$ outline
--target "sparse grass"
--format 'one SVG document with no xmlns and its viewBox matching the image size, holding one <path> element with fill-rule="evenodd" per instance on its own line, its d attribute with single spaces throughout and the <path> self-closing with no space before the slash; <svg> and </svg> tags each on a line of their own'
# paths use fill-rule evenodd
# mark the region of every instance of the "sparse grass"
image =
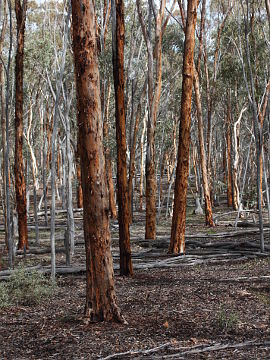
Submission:
<svg viewBox="0 0 270 360">
<path fill-rule="evenodd" d="M 214 228 L 210 228 L 212 229 L 207 230 L 207 234 L 209 235 L 216 234 L 221 230 Z"/>
<path fill-rule="evenodd" d="M 270 296 L 264 293 L 259 293 L 258 292 L 257 297 L 261 303 L 262 303 L 268 307 L 270 307 Z"/>
<path fill-rule="evenodd" d="M 2 282 L 1 284 L 0 282 L 0 308 L 4 308 L 10 306 L 10 302 L 9 300 L 7 284 Z"/>
<path fill-rule="evenodd" d="M 216 316 L 215 323 L 218 329 L 221 331 L 226 333 L 229 332 L 236 330 L 239 320 L 237 313 L 234 312 L 230 309 L 226 309 L 222 307 L 221 307 Z"/>
<path fill-rule="evenodd" d="M 13 305 L 19 305 L 30 306 L 35 305 L 41 303 L 44 299 L 48 297 L 53 293 L 55 286 L 50 280 L 44 277 L 40 272 L 34 271 L 29 272 L 23 268 L 18 268 L 10 277 L 6 283 L 0 283 L 0 308 L 9 307 Z"/>
</svg>

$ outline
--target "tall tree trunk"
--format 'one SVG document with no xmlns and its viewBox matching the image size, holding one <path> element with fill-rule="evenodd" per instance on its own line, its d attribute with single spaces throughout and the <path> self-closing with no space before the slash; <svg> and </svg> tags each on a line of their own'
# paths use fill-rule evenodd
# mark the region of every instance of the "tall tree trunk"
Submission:
<svg viewBox="0 0 270 360">
<path fill-rule="evenodd" d="M 127 183 L 126 146 L 125 109 L 124 86 L 124 37 L 125 33 L 124 24 L 124 7 L 123 0 L 112 0 L 112 33 L 113 55 L 113 71 L 115 95 L 115 106 L 116 128 L 117 152 L 117 187 L 118 209 L 119 235 L 120 257 L 120 275 L 132 275 L 133 271 L 132 267 L 130 243 L 129 222 L 128 190 Z"/>
<path fill-rule="evenodd" d="M 16 86 L 15 103 L 15 178 L 16 202 L 18 217 L 18 222 L 19 238 L 18 249 L 23 249 L 28 248 L 27 214 L 26 197 L 26 187 L 24 175 L 23 156 L 23 79 L 23 70 L 24 48 L 24 39 L 25 25 L 27 1 L 25 0 L 21 3 L 21 0 L 15 0 L 15 7 L 17 23 L 17 47 L 15 71 L 15 82 Z"/>
<path fill-rule="evenodd" d="M 269 28 L 269 34 L 270 32 L 270 0 L 265 0 L 266 7 L 268 20 Z"/>
<path fill-rule="evenodd" d="M 240 124 L 243 113 L 247 110 L 247 107 L 244 107 L 241 111 L 241 112 L 238 119 L 234 124 L 234 152 L 233 173 L 233 209 L 238 211 L 238 207 L 240 206 L 240 197 L 238 184 L 239 160 L 240 140 Z"/>
<path fill-rule="evenodd" d="M 143 127 L 141 135 L 140 144 L 140 211 L 144 210 L 143 209 L 143 199 L 144 181 L 144 153 L 145 135 L 147 123 L 147 119 L 148 113 L 146 108 L 145 110 L 145 114 L 143 120 Z"/>
<path fill-rule="evenodd" d="M 263 137 L 263 133 L 264 121 L 266 113 L 266 111 L 269 99 L 270 83 L 270 79 L 269 79 L 265 89 L 264 98 L 263 97 L 261 107 L 258 103 L 258 117 L 262 134 L 262 149 L 263 147 L 264 140 Z M 262 205 L 262 207 L 264 203 L 263 196 L 263 171 L 264 173 L 263 164 L 263 150 L 260 155 L 260 165 L 259 163 L 260 169 L 260 175 L 261 181 L 260 186 Z"/>
<path fill-rule="evenodd" d="M 48 150 L 47 133 L 47 127 L 44 120 L 43 129 L 43 144 L 42 155 L 43 159 L 42 174 L 43 194 L 44 203 L 45 225 L 47 228 L 48 224 L 48 213 L 47 194 L 47 183 L 46 179 L 47 169 L 47 154 Z M 48 108 L 47 106 L 46 113 L 47 120 L 49 119 L 48 112 Z"/>
<path fill-rule="evenodd" d="M 232 186 L 232 173 L 231 168 L 232 170 L 231 161 L 231 103 L 230 94 L 228 94 L 227 112 L 226 119 L 226 142 L 227 162 L 227 203 L 228 207 L 232 207 L 233 203 Z"/>
<path fill-rule="evenodd" d="M 33 117 L 33 113 L 32 109 L 33 105 L 32 102 L 29 107 L 28 114 L 28 127 L 26 135 L 26 141 L 28 145 L 30 151 L 31 163 L 31 167 L 33 182 L 33 197 L 35 228 L 35 235 L 36 239 L 35 241 L 36 245 L 38 245 L 40 241 L 39 240 L 39 236 L 38 215 L 37 198 L 38 178 L 38 174 L 36 158 L 35 156 L 33 147 L 31 145 L 30 139 L 30 135 L 32 124 Z M 29 158 L 28 162 L 28 164 L 30 160 Z"/>
<path fill-rule="evenodd" d="M 193 63 L 195 40 L 195 32 L 197 12 L 197 0 L 188 0 L 187 16 L 185 36 L 183 68 L 182 94 L 179 135 L 178 156 L 176 174 L 174 198 L 174 204 L 169 252 L 172 253 L 179 253 L 183 254 L 185 251 L 185 228 L 187 187 L 188 183 L 189 161 L 190 137 L 191 109 L 192 91 L 194 68 Z"/>
<path fill-rule="evenodd" d="M 51 213 L 50 211 L 51 218 L 50 231 L 51 253 L 51 277 L 54 281 L 55 278 L 56 270 L 55 241 L 55 219 L 56 197 L 57 192 L 56 173 L 57 149 L 56 147 L 57 143 L 58 126 L 59 110 L 59 102 L 62 84 L 63 84 L 63 77 L 64 73 L 66 56 L 68 37 L 68 26 L 70 15 L 70 8 L 65 18 L 64 27 L 64 33 L 62 53 L 61 64 L 59 72 L 59 76 L 56 82 L 55 101 L 54 107 L 53 124 L 53 128 L 51 140 Z M 50 80 L 48 77 L 48 81 L 50 85 Z"/>
<path fill-rule="evenodd" d="M 5 84 L 4 67 L 1 61 L 0 64 L 0 92 L 1 114 L 1 132 L 2 140 L 1 138 L 2 160 L 3 165 L 2 169 L 3 189 L 3 206 L 5 234 L 5 243 L 8 248 L 8 241 L 7 234 L 8 236 L 7 225 L 7 217 L 6 194 L 6 178 L 5 169 L 4 162 L 5 164 L 6 144 L 6 129 L 5 106 Z M 6 30 L 7 26 L 7 4 L 6 0 L 4 0 L 3 9 L 2 8 L 3 14 L 2 27 L 0 37 L 0 55 L 2 58 L 2 53 L 5 35 Z"/>
<path fill-rule="evenodd" d="M 79 146 L 80 148 L 79 140 L 77 140 L 76 159 L 76 170 L 77 180 L 76 184 L 77 196 L 77 207 L 79 208 L 83 208 L 83 196 L 81 178 L 81 168 L 80 157 L 80 153 Z"/>
<path fill-rule="evenodd" d="M 253 123 L 255 138 L 256 147 L 257 169 L 257 198 L 259 214 L 260 243 L 261 252 L 264 252 L 264 228 L 263 224 L 262 203 L 261 182 L 260 161 L 261 157 L 263 140 L 261 124 L 260 124 L 255 92 L 255 84 L 251 62 L 250 48 L 249 41 L 249 35 L 250 35 L 248 26 L 250 21 L 249 16 L 249 5 L 248 0 L 246 0 L 247 13 L 242 12 L 244 16 L 245 34 L 245 49 L 250 87 L 250 91 L 247 83 L 246 85 L 249 99 L 249 100 L 253 113 Z M 244 66 L 243 69 L 244 72 Z"/>
<path fill-rule="evenodd" d="M 5 108 L 5 96 L 4 87 L 5 81 L 3 67 L 2 63 L 0 63 L 0 81 L 1 113 L 1 131 L 2 139 L 1 144 L 3 160 L 3 165 L 5 161 L 6 145 L 6 129 Z M 6 196 L 6 182 L 5 167 L 4 165 L 2 169 L 3 189 L 3 208 L 5 227 L 5 242 L 8 247 L 8 243 L 7 234 L 8 234 L 7 227 L 7 217 Z"/>
<path fill-rule="evenodd" d="M 68 243 L 70 247 L 70 251 L 71 255 L 74 255 L 75 247 L 74 237 L 75 233 L 75 228 L 73 210 L 73 204 L 72 181 L 72 164 L 71 141 L 71 130 L 69 114 L 70 105 L 72 100 L 72 98 L 71 98 L 67 109 L 65 118 L 66 120 L 66 141 L 67 163 L 68 176 L 67 187 L 67 229 Z"/>
<path fill-rule="evenodd" d="M 148 98 L 147 96 L 148 104 L 147 138 L 147 146 L 145 164 L 145 175 L 146 179 L 145 194 L 146 220 L 145 229 L 145 239 L 155 239 L 156 235 L 156 186 L 157 188 L 155 172 L 155 125 L 153 115 L 153 102 L 154 88 L 153 71 L 154 65 L 153 54 L 151 25 L 152 17 L 152 9 L 151 0 L 148 1 L 149 7 L 148 22 L 149 22 L 147 31 L 141 14 L 140 1 L 137 0 L 137 5 L 139 17 L 143 32 L 147 48 L 148 64 Z"/>
<path fill-rule="evenodd" d="M 208 178 L 207 173 L 207 165 L 205 148 L 204 137 L 203 120 L 201 100 L 200 87 L 200 67 L 201 59 L 203 48 L 203 41 L 205 22 L 206 4 L 206 0 L 202 0 L 201 19 L 199 39 L 199 51 L 197 65 L 197 71 L 194 63 L 194 87 L 196 106 L 197 110 L 198 128 L 199 145 L 200 153 L 200 160 L 202 176 L 203 189 L 204 193 L 205 207 L 205 221 L 206 225 L 214 226 L 213 216 L 212 211 L 211 197 Z"/>
<path fill-rule="evenodd" d="M 199 85 L 199 76 L 197 72 L 194 63 L 194 85 L 196 105 L 197 110 L 198 128 L 199 139 L 200 157 L 202 177 L 203 187 L 204 191 L 205 207 L 205 221 L 206 225 L 214 226 L 211 201 L 207 175 L 207 166 L 206 161 L 204 141 L 203 126 L 202 110 L 201 103 L 201 99 Z"/>
<path fill-rule="evenodd" d="M 128 198 L 129 206 L 130 218 L 130 222 L 132 222 L 132 189 L 133 179 L 135 175 L 135 158 L 136 146 L 137 136 L 140 118 L 141 118 L 141 113 L 142 103 L 146 93 L 147 82 L 145 81 L 144 85 L 139 101 L 137 108 L 135 117 L 135 121 L 133 133 L 133 137 L 131 141 L 130 156 L 129 168 L 128 189 Z"/>
<path fill-rule="evenodd" d="M 11 1 L 9 0 L 7 2 L 8 6 L 9 20 L 9 40 L 8 59 L 6 69 L 6 80 L 5 103 L 5 139 L 6 143 L 5 152 L 5 185 L 6 207 L 6 222 L 7 226 L 6 230 L 7 232 L 6 237 L 7 235 L 8 249 L 8 260 L 9 268 L 13 268 L 13 259 L 14 255 L 13 248 L 13 236 L 11 226 L 11 215 L 10 192 L 10 185 L 9 154 L 10 150 L 9 137 L 9 109 L 10 79 L 10 75 L 11 61 L 13 41 L 12 30 L 12 8 Z"/>
<path fill-rule="evenodd" d="M 161 0 L 160 3 L 159 11 L 157 12 L 151 0 L 148 1 L 148 29 L 146 26 L 142 13 L 140 0 L 136 1 L 139 19 L 143 34 L 147 49 L 148 65 L 148 111 L 147 134 L 146 168 L 146 215 L 145 238 L 148 239 L 156 239 L 156 194 L 157 184 L 155 170 L 155 133 L 162 83 L 162 37 L 169 18 L 166 19 L 163 25 L 162 24 L 164 18 L 165 4 L 165 0 Z M 153 47 L 152 40 L 151 22 L 153 14 L 155 19 L 155 42 Z M 155 83 L 154 80 L 154 57 L 156 60 L 155 65 L 156 69 L 155 74 Z"/>
<path fill-rule="evenodd" d="M 85 313 L 93 321 L 124 321 L 116 302 L 112 256 L 110 247 L 111 243 L 109 225 L 108 196 L 104 173 L 105 165 L 103 150 L 102 119 L 100 99 L 99 76 L 96 37 L 94 2 L 86 0 L 72 0 L 73 38 L 73 47 L 75 66 L 77 101 L 77 119 L 79 131 L 80 153 L 82 169 L 83 202 L 84 206 L 84 229 L 86 253 L 86 271 L 87 277 Z"/>
<path fill-rule="evenodd" d="M 61 193 L 62 209 L 65 210 L 67 209 L 67 201 L 66 197 L 67 193 L 66 194 L 67 186 L 67 161 L 66 163 L 67 157 L 67 149 L 66 144 L 63 139 L 61 142 L 61 145 L 57 148 L 59 148 L 58 153 L 60 156 L 57 157 L 61 159 L 61 163 L 59 160 L 58 170 L 59 169 L 60 189 Z M 67 138 L 67 133 L 66 136 Z"/>
<path fill-rule="evenodd" d="M 109 81 L 108 87 L 108 91 L 106 101 L 105 98 L 105 90 L 104 93 L 104 100 L 103 123 L 103 129 L 104 147 L 104 151 L 106 168 L 106 172 L 107 182 L 109 194 L 109 205 L 111 216 L 114 219 L 118 218 L 117 217 L 117 212 L 114 193 L 114 186 L 112 174 L 112 169 L 111 154 L 109 144 L 109 126 L 108 122 L 109 116 L 109 108 L 111 89 L 111 84 Z"/>
</svg>

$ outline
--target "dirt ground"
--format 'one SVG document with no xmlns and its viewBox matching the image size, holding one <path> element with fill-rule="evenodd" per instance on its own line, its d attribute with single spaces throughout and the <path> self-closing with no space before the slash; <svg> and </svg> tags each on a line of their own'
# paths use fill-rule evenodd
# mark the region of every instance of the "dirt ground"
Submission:
<svg viewBox="0 0 270 360">
<path fill-rule="evenodd" d="M 187 257 L 169 257 L 166 248 L 170 230 L 168 221 L 161 221 L 158 230 L 158 246 L 153 245 L 146 247 L 143 241 L 143 222 L 139 216 L 132 227 L 132 242 L 134 257 L 135 273 L 132 278 L 123 278 L 118 275 L 117 265 L 115 273 L 116 286 L 119 305 L 128 325 L 109 323 L 85 324 L 83 317 L 85 290 L 85 280 L 83 274 L 59 276 L 57 281 L 58 285 L 52 297 L 37 306 L 20 306 L 0 310 L 0 359 L 154 359 L 270 359 L 270 289 L 269 280 L 270 255 L 260 256 L 258 251 L 240 251 L 238 245 L 245 243 L 258 244 L 259 239 L 258 234 L 241 229 L 243 235 L 235 236 L 235 230 L 223 224 L 212 229 L 203 227 L 203 219 L 190 215 L 188 219 L 187 238 Z M 39 257 L 29 255 L 24 261 L 28 264 L 47 263 L 50 255 Z M 84 262 L 83 245 L 78 243 L 73 261 L 78 265 Z M 117 224 L 112 224 L 113 252 L 117 264 Z M 235 250 L 225 250 L 228 243 L 237 245 Z M 77 219 L 77 239 L 81 239 L 81 231 Z M 58 264 L 64 261 L 64 254 L 58 254 Z M 193 240 L 204 244 L 205 248 L 200 248 Z M 217 248 L 223 241 L 225 248 Z M 228 231 L 232 233 L 232 238 L 227 235 Z M 266 244 L 270 243 L 266 235 Z"/>
</svg>

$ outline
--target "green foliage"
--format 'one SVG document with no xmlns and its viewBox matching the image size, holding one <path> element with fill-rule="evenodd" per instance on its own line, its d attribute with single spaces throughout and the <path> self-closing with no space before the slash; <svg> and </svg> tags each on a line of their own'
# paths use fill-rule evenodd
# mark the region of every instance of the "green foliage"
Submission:
<svg viewBox="0 0 270 360">
<path fill-rule="evenodd" d="M 230 332 L 236 329 L 239 319 L 238 320 L 238 315 L 230 309 L 226 309 L 222 307 L 221 307 L 216 316 L 216 322 L 215 320 L 216 325 L 220 331 L 225 332 Z"/>
<path fill-rule="evenodd" d="M 10 306 L 10 303 L 8 293 L 8 288 L 6 283 L 0 283 L 0 308 L 4 308 Z"/>
<path fill-rule="evenodd" d="M 30 272 L 23 268 L 19 268 L 12 274 L 6 283 L 0 283 L 0 308 L 7 307 L 14 305 L 19 305 L 30 306 L 38 304 L 42 302 L 46 298 L 50 296 L 53 292 L 55 285 L 50 280 L 45 278 L 42 274 L 36 271 L 32 271 Z"/>
</svg>

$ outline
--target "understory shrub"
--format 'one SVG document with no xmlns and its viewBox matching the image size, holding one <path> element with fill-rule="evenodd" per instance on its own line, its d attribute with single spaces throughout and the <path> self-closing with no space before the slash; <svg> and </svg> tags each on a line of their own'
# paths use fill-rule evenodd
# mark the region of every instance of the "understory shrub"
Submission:
<svg viewBox="0 0 270 360">
<path fill-rule="evenodd" d="M 17 268 L 14 272 L 10 277 L 6 283 L 0 283 L 0 307 L 6 307 L 14 305 L 24 305 L 29 306 L 38 304 L 46 298 L 52 294 L 56 284 L 53 283 L 42 274 L 36 271 L 29 271 L 23 268 Z"/>
</svg>

